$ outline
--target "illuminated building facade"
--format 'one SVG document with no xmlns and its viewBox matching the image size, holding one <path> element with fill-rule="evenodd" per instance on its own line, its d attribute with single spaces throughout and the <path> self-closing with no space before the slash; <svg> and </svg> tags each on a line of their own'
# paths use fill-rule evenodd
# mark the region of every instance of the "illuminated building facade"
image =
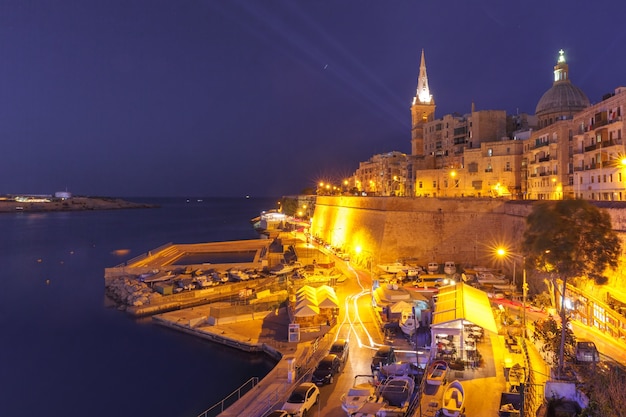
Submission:
<svg viewBox="0 0 626 417">
<path fill-rule="evenodd" d="M 411 166 L 409 157 L 405 154 L 400 152 L 395 151 L 387 153 L 375 155 L 366 162 L 361 162 L 351 181 L 361 194 L 380 196 L 401 196 L 412 195 L 411 193 L 407 194 L 407 179 L 410 178 L 409 171 Z"/>
<path fill-rule="evenodd" d="M 369 161 L 361 163 L 352 180 L 359 191 L 370 195 L 388 196 L 392 195 L 446 197 L 503 197 L 521 199 L 551 200 L 576 197 L 593 200 L 626 201 L 626 152 L 623 141 L 625 135 L 623 119 L 626 102 L 626 87 L 618 87 L 613 94 L 606 95 L 601 102 L 593 105 L 581 89 L 572 84 L 564 52 L 560 50 L 553 72 L 553 84 L 541 97 L 536 107 L 534 116 L 525 114 L 508 115 L 502 110 L 474 110 L 465 115 L 451 114 L 435 119 L 435 102 L 429 88 L 424 55 L 422 50 L 417 91 L 411 106 L 411 155 L 394 152 L 374 156 Z"/>
<path fill-rule="evenodd" d="M 624 142 L 624 137 L 626 133 L 624 126 L 624 111 L 626 107 L 626 87 L 620 87 L 615 90 L 614 94 L 605 96 L 601 102 L 579 113 L 574 117 L 572 129 L 573 135 L 571 146 L 572 155 L 567 188 L 569 195 L 588 200 L 619 201 L 626 201 L 626 152 Z"/>
</svg>

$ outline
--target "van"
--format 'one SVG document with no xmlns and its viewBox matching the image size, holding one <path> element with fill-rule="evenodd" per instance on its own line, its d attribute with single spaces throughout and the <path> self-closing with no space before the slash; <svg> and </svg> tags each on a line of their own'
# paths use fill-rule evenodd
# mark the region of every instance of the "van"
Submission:
<svg viewBox="0 0 626 417">
<path fill-rule="evenodd" d="M 438 288 L 447 284 L 448 286 L 449 280 L 445 274 L 423 274 L 418 276 L 414 282 L 414 286 L 418 288 Z"/>
</svg>

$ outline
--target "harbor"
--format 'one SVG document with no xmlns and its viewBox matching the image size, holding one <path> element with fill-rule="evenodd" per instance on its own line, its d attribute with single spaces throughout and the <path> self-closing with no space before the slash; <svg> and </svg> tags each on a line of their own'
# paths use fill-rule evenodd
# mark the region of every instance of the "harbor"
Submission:
<svg viewBox="0 0 626 417">
<path fill-rule="evenodd" d="M 289 232 L 276 236 L 287 253 L 294 251 L 301 269 L 312 272 L 303 279 L 292 271 L 271 274 L 271 269 L 284 263 L 284 257 L 271 255 L 272 240 L 194 245 L 189 246 L 169 244 L 107 271 L 107 283 L 120 274 L 156 274 L 154 269 L 163 268 L 194 275 L 192 271 L 208 268 L 207 264 L 183 264 L 180 259 L 203 259 L 202 251 L 209 252 L 232 251 L 233 247 L 241 246 L 241 252 L 254 252 L 247 263 L 233 265 L 211 264 L 211 269 L 232 269 L 251 270 L 254 265 L 266 271 L 258 277 L 241 282 L 230 281 L 207 289 L 221 289 L 212 301 L 202 287 L 159 297 L 158 308 L 151 310 L 150 305 L 128 306 L 127 311 L 134 315 L 144 315 L 155 310 L 152 320 L 160 325 L 247 352 L 263 352 L 278 361 L 275 368 L 245 393 L 238 391 L 236 401 L 231 398 L 208 408 L 201 416 L 228 416 L 243 415 L 264 417 L 272 410 L 279 409 L 291 391 L 303 381 L 308 380 L 317 363 L 326 355 L 332 342 L 340 337 L 349 340 L 352 347 L 349 360 L 334 384 L 320 388 L 321 399 L 317 406 L 318 415 L 344 417 L 341 398 L 349 389 L 356 375 L 370 373 L 369 364 L 377 347 L 382 345 L 393 346 L 399 363 L 413 363 L 423 371 L 416 379 L 416 395 L 402 415 L 433 415 L 444 407 L 444 387 L 437 388 L 426 384 L 424 375 L 431 360 L 438 358 L 450 364 L 448 379 L 460 381 L 464 389 L 464 410 L 467 415 L 498 415 L 502 394 L 515 390 L 509 377 L 509 370 L 514 366 L 529 368 L 529 358 L 520 350 L 511 348 L 507 338 L 518 339 L 517 335 L 502 335 L 503 330 L 492 326 L 476 341 L 470 339 L 475 350 L 480 349 L 480 360 L 474 361 L 464 355 L 462 365 L 453 370 L 455 353 L 436 350 L 440 342 L 431 343 L 436 334 L 420 329 L 408 336 L 399 328 L 385 326 L 388 319 L 381 308 L 373 308 L 370 290 L 379 277 L 340 258 L 320 244 L 308 242 L 303 233 Z M 332 320 L 301 322 L 297 334 L 292 331 L 295 320 L 295 297 L 311 276 L 331 276 L 314 273 L 317 267 L 324 268 L 332 265 L 334 280 L 313 284 L 319 286 L 329 285 L 336 293 L 338 307 Z M 427 305 L 437 290 L 411 291 Z M 449 341 L 471 356 L 472 346 L 459 345 L 461 339 L 446 335 Z M 262 292 L 262 299 L 275 293 L 279 297 L 267 303 L 250 301 Z M 495 414 L 485 414 L 482 410 L 492 410 Z"/>
</svg>

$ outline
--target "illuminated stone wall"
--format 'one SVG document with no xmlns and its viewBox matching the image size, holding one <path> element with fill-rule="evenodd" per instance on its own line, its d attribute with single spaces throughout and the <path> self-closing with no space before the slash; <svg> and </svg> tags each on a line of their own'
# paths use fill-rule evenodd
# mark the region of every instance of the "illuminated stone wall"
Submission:
<svg viewBox="0 0 626 417">
<path fill-rule="evenodd" d="M 510 248 L 514 243 L 514 236 L 523 234 L 525 217 L 529 210 L 529 203 L 492 199 L 452 198 L 443 199 L 429 198 L 373 197 L 318 197 L 311 233 L 320 237 L 327 242 L 348 252 L 355 261 L 370 261 L 375 264 L 392 262 L 401 258 L 417 258 L 418 263 L 425 264 L 431 261 L 443 262 L 449 260 L 465 264 L 484 264 L 489 262 L 495 247 L 506 243 Z"/>
</svg>

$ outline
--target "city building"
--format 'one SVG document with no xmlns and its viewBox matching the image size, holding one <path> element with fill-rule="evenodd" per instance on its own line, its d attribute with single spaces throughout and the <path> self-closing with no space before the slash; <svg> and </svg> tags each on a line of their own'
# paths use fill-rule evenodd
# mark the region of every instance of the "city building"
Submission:
<svg viewBox="0 0 626 417">
<path fill-rule="evenodd" d="M 509 115 L 503 110 L 476 110 L 473 104 L 469 114 L 451 114 L 435 119 L 435 101 L 429 89 L 424 54 L 422 49 L 416 94 L 411 105 L 411 155 L 395 152 L 376 155 L 366 162 L 361 162 L 350 181 L 358 192 L 366 195 L 436 197 L 502 197 L 520 199 L 550 200 L 568 198 L 581 198 L 595 200 L 622 201 L 626 199 L 626 152 L 623 141 L 625 135 L 623 117 L 626 100 L 626 87 L 617 87 L 614 93 L 605 95 L 599 103 L 591 104 L 585 93 L 571 82 L 564 51 L 560 50 L 557 62 L 553 69 L 553 84 L 538 101 L 534 115 L 522 114 Z"/>
<path fill-rule="evenodd" d="M 353 175 L 351 182 L 360 194 L 383 196 L 398 196 L 413 195 L 407 193 L 407 179 L 411 177 L 409 176 L 410 164 L 410 158 L 404 153 L 395 151 L 387 153 L 375 155 L 367 161 L 359 163 L 359 167 Z"/>
</svg>

